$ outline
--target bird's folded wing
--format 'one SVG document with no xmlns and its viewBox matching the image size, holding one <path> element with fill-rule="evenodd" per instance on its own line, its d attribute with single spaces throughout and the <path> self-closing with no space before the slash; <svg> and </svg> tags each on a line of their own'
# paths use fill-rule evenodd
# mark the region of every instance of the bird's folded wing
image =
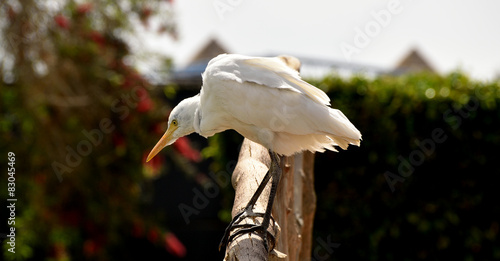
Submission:
<svg viewBox="0 0 500 261">
<path fill-rule="evenodd" d="M 304 81 L 300 77 L 298 72 L 285 65 L 279 58 L 251 57 L 240 55 L 220 55 L 211 61 L 207 68 L 210 72 L 211 76 L 222 77 L 228 80 L 234 80 L 241 83 L 246 82 L 251 82 L 272 88 L 286 89 L 306 95 L 312 100 L 318 103 L 326 105 L 330 105 L 330 99 L 323 91 Z"/>
<path fill-rule="evenodd" d="M 298 91 L 306 95 L 313 100 L 321 104 L 330 105 L 330 98 L 321 90 L 301 79 L 297 71 L 294 70 L 285 65 L 282 61 L 277 58 L 252 58 L 250 59 L 243 60 L 243 63 L 248 66 L 247 73 L 242 74 L 241 76 L 243 80 L 253 82 L 271 87 L 292 89 L 294 91 Z"/>
</svg>

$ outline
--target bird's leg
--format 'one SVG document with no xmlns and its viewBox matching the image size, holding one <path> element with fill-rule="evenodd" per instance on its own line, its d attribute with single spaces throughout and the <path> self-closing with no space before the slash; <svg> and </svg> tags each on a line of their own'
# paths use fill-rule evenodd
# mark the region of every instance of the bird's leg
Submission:
<svg viewBox="0 0 500 261">
<path fill-rule="evenodd" d="M 235 223 L 239 222 L 243 219 L 251 214 L 258 214 L 252 212 L 252 209 L 268 182 L 271 177 L 270 171 L 268 171 L 264 177 L 256 191 L 254 193 L 252 197 L 243 210 L 237 214 L 235 216 L 228 226 L 226 227 L 224 235 L 219 245 L 219 250 L 228 243 L 229 235 L 232 228 L 236 227 Z"/>
<path fill-rule="evenodd" d="M 252 197 L 244 209 L 235 216 L 227 228 L 226 228 L 224 236 L 219 245 L 219 250 L 236 236 L 241 234 L 250 233 L 259 230 L 266 232 L 266 234 L 263 238 L 266 249 L 269 250 L 268 243 L 267 245 L 267 229 L 269 225 L 271 217 L 272 207 L 281 175 L 281 170 L 279 161 L 279 157 L 274 151 L 268 150 L 271 158 L 271 165 L 269 170 L 264 177 L 262 181 Z M 252 210 L 256 202 L 264 189 L 271 178 L 272 178 L 271 188 L 265 213 L 254 213 Z M 240 225 L 234 225 L 248 216 L 253 216 L 263 216 L 263 222 L 259 225 L 246 224 Z M 234 228 L 243 228 L 239 230 L 229 237 L 230 232 Z M 273 247 L 275 243 L 273 237 Z"/>
<path fill-rule="evenodd" d="M 282 172 L 279 160 L 279 156 L 275 153 L 270 150 L 269 151 L 271 158 L 271 166 L 270 170 L 272 177 L 272 181 L 271 188 L 265 213 L 263 219 L 262 223 L 260 226 L 261 229 L 266 232 L 266 235 L 263 236 L 265 248 L 269 251 L 267 239 L 267 231 L 270 222 L 271 216 L 272 208 L 277 191 L 277 187 L 278 187 Z M 273 248 L 275 244 L 275 239 L 272 235 L 273 244 Z"/>
</svg>

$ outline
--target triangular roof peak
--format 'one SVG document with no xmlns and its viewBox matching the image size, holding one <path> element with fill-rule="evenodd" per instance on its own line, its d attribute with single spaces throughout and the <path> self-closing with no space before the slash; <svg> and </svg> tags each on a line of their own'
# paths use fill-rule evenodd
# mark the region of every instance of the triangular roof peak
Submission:
<svg viewBox="0 0 500 261">
<path fill-rule="evenodd" d="M 195 64 L 200 62 L 207 61 L 215 57 L 220 54 L 227 53 L 228 53 L 228 51 L 220 42 L 213 38 L 211 38 L 197 53 L 190 61 L 189 64 Z"/>
<path fill-rule="evenodd" d="M 399 70 L 407 72 L 411 71 L 412 72 L 423 71 L 432 72 L 436 72 L 430 64 L 424 57 L 417 49 L 412 49 L 397 65 L 395 70 Z"/>
</svg>

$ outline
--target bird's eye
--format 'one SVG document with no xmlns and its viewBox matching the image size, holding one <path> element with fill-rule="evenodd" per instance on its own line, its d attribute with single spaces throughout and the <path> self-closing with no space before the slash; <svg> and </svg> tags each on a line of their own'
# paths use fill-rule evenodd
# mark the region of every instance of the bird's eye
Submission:
<svg viewBox="0 0 500 261">
<path fill-rule="evenodd" d="M 174 120 L 170 123 L 174 126 L 177 126 L 178 125 L 178 121 L 176 120 Z"/>
</svg>

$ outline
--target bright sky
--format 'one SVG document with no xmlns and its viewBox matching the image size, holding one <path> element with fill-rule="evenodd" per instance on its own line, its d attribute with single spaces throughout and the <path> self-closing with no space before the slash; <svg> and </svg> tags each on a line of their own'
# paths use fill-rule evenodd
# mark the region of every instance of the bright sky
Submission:
<svg viewBox="0 0 500 261">
<path fill-rule="evenodd" d="M 176 42 L 163 39 L 147 38 L 146 46 L 164 52 L 174 58 L 175 64 L 184 65 L 212 37 L 216 38 L 232 52 L 253 55 L 263 55 L 276 53 L 352 62 L 387 68 L 392 68 L 411 48 L 416 47 L 439 72 L 444 73 L 460 69 L 477 79 L 492 79 L 500 74 L 500 1 L 496 0 L 473 1 L 469 0 L 358 0 L 354 1 L 324 0 L 299 1 L 295 0 L 175 0 L 174 7 L 180 39 Z"/>
</svg>

